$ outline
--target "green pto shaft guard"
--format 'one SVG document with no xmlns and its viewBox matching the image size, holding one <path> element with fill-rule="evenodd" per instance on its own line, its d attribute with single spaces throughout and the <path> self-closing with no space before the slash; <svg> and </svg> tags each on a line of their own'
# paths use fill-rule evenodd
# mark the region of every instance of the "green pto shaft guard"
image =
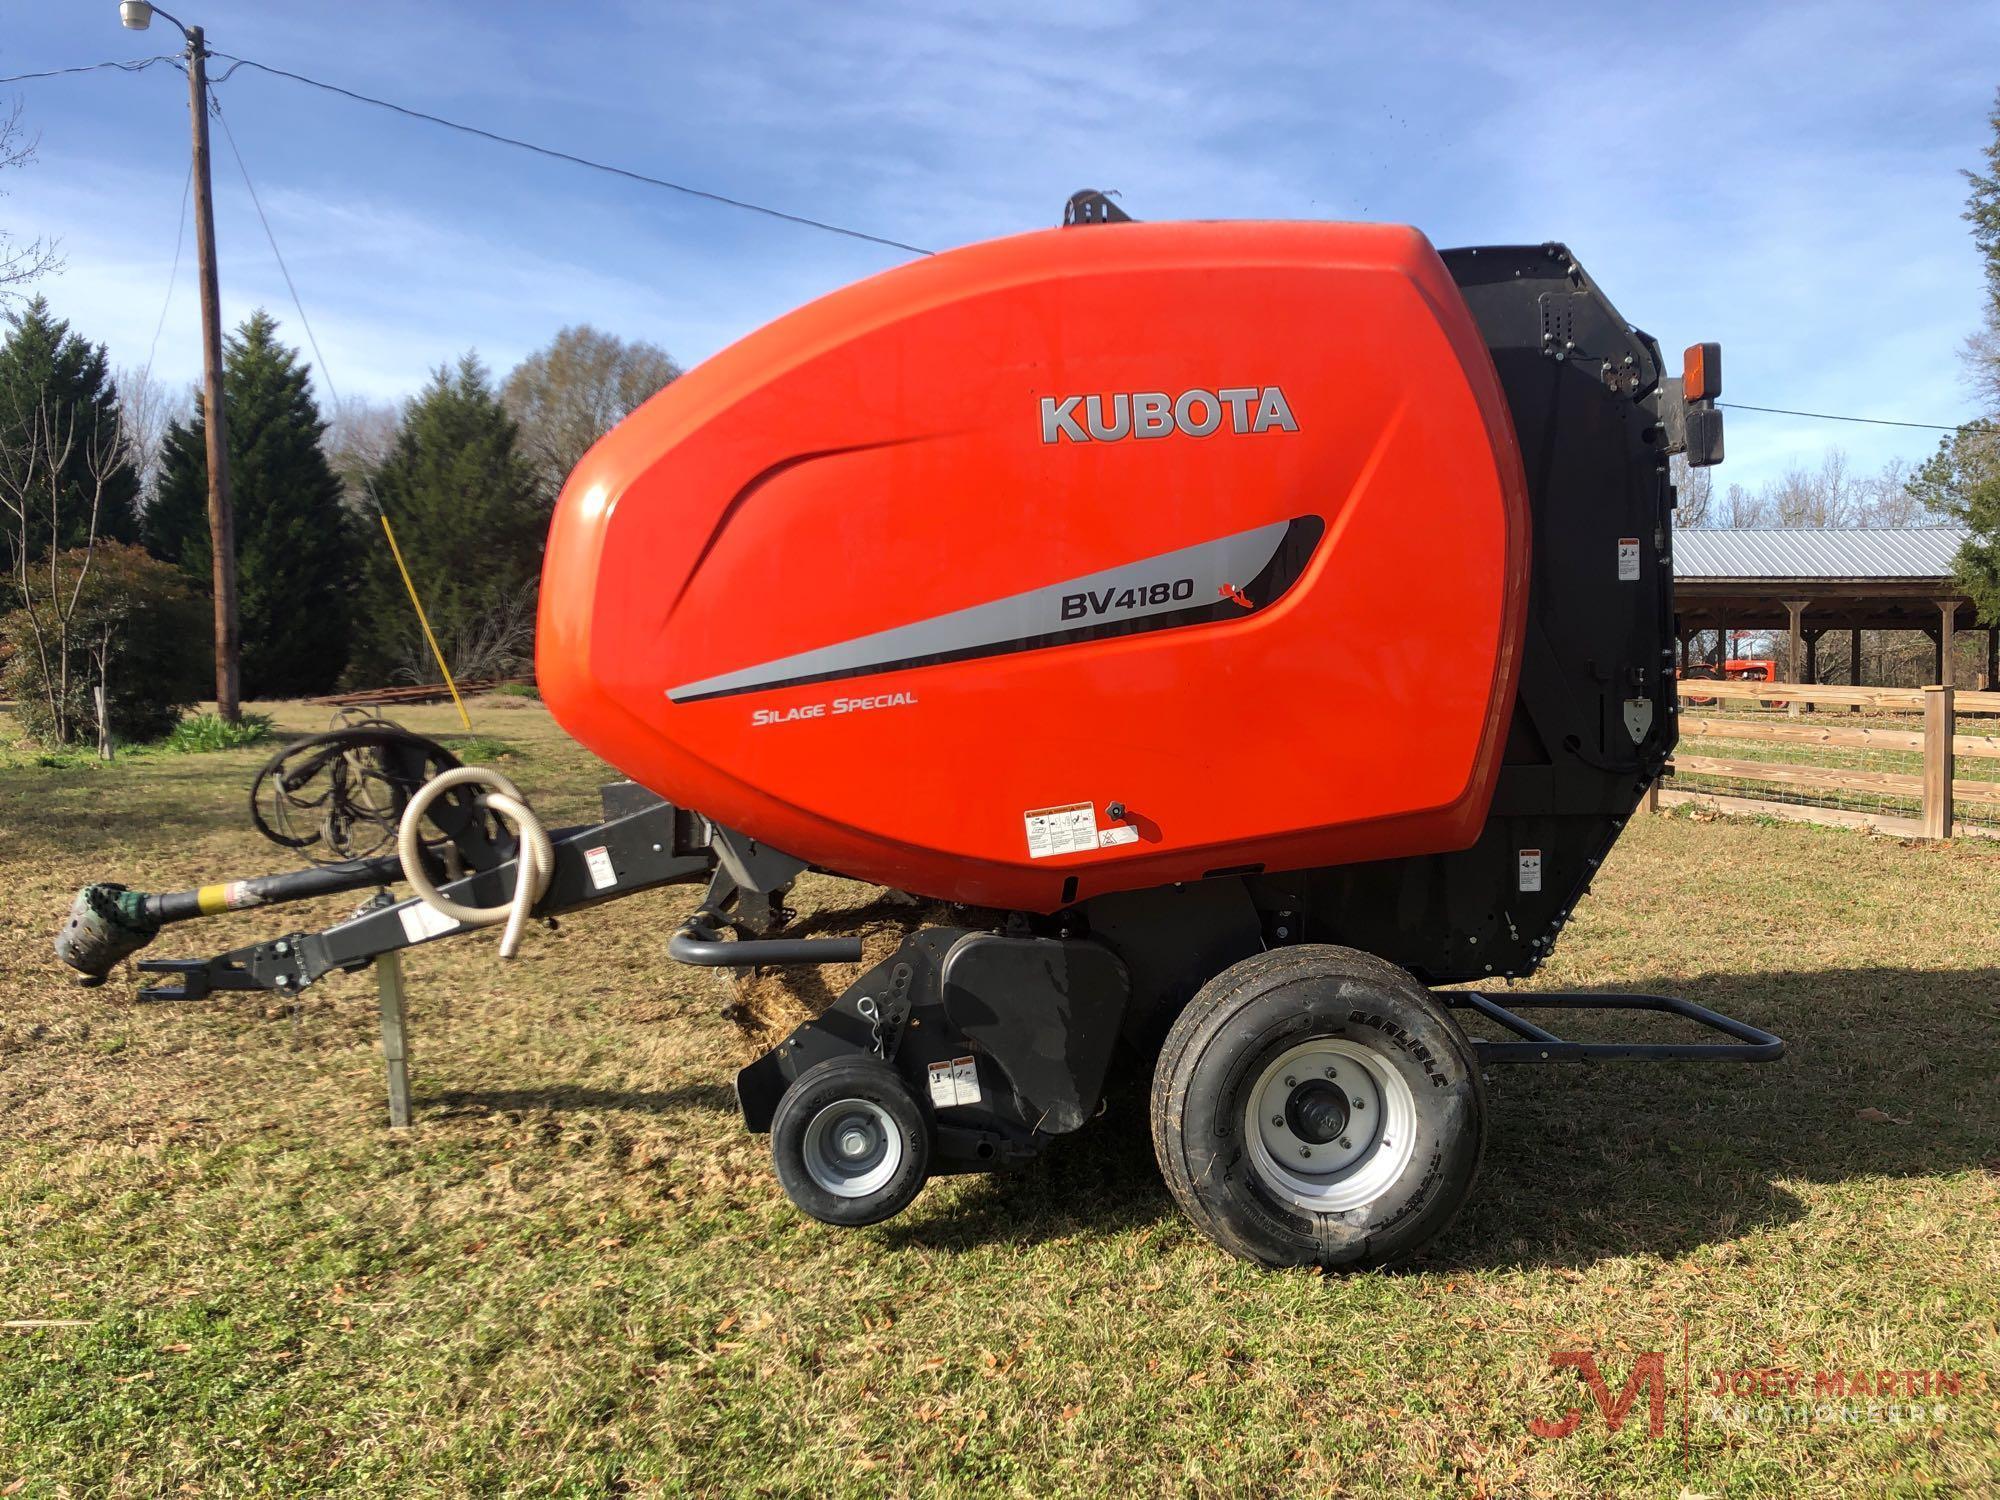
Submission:
<svg viewBox="0 0 2000 1500">
<path fill-rule="evenodd" d="M 113 966 L 151 941 L 160 925 L 145 914 L 146 895 L 116 883 L 98 883 L 82 888 L 75 897 L 68 919 L 53 940 L 57 957 L 82 975 L 78 982 L 87 986 L 101 985 Z"/>
</svg>

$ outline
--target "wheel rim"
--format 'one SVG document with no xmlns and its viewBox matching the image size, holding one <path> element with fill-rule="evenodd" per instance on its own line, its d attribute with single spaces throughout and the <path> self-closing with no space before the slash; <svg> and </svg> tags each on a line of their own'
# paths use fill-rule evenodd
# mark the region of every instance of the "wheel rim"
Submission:
<svg viewBox="0 0 2000 1500">
<path fill-rule="evenodd" d="M 1386 1193 L 1402 1176 L 1415 1150 L 1416 1108 L 1409 1086 L 1378 1052 L 1344 1039 L 1326 1036 L 1292 1047 L 1262 1070 L 1248 1096 L 1244 1125 L 1252 1166 L 1260 1182 L 1283 1202 L 1312 1213 L 1346 1212 L 1365 1207 Z"/>
<path fill-rule="evenodd" d="M 883 1106 L 866 1099 L 843 1099 L 824 1106 L 807 1125 L 802 1145 L 804 1164 L 812 1180 L 826 1192 L 842 1198 L 863 1198 L 879 1190 L 893 1180 L 903 1161 L 904 1145 L 894 1120 Z"/>
</svg>

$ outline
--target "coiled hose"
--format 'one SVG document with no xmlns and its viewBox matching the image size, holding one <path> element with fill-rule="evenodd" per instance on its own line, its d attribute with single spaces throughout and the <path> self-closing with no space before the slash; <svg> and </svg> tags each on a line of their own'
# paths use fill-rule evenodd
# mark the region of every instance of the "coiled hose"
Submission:
<svg viewBox="0 0 2000 1500">
<path fill-rule="evenodd" d="M 428 907 L 470 928 L 506 921 L 499 948 L 501 958 L 513 958 L 533 909 L 547 889 L 554 870 L 553 845 L 547 833 L 519 790 L 504 775 L 486 768 L 461 766 L 429 779 L 410 799 L 398 827 L 397 851 L 405 881 Z M 421 826 L 427 809 L 439 795 L 461 785 L 485 787 L 478 799 L 480 804 L 514 825 L 517 837 L 516 878 L 512 897 L 507 903 L 488 907 L 466 907 L 442 896 L 424 871 Z"/>
</svg>

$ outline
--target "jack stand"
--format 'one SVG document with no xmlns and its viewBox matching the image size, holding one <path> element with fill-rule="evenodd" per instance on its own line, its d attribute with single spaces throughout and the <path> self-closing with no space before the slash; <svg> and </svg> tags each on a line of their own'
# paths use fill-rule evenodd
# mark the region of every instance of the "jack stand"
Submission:
<svg viewBox="0 0 2000 1500">
<path fill-rule="evenodd" d="M 383 1052 L 386 1072 L 390 1128 L 407 1130 L 411 1125 L 411 1116 L 404 1003 L 404 991 L 399 953 L 389 951 L 375 960 L 381 1018 Z"/>
</svg>

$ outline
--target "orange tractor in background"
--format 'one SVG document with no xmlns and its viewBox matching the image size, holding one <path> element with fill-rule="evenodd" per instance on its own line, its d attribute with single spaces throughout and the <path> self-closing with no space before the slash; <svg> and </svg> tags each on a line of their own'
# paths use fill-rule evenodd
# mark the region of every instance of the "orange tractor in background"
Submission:
<svg viewBox="0 0 2000 1500">
<path fill-rule="evenodd" d="M 1682 682 L 1723 680 L 1737 681 L 1775 682 L 1779 680 L 1778 663 L 1770 658 L 1732 658 L 1726 660 L 1720 673 L 1712 664 L 1705 663 L 1685 668 L 1675 675 Z M 1682 704 L 1704 707 L 1713 706 L 1717 700 L 1713 697 L 1702 697 L 1684 691 L 1680 696 Z M 1783 707 L 1786 700 L 1759 700 L 1763 707 Z"/>
</svg>

